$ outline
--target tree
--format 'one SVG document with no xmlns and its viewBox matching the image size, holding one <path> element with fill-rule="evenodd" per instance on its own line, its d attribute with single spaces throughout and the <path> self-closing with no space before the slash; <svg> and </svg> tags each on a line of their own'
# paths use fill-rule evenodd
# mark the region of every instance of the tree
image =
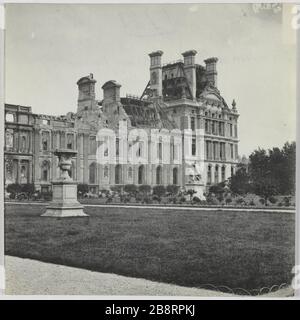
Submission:
<svg viewBox="0 0 300 320">
<path fill-rule="evenodd" d="M 274 171 L 274 165 L 272 166 L 270 158 L 270 151 L 268 155 L 265 149 L 258 149 L 253 152 L 250 156 L 249 172 L 253 190 L 255 194 L 263 197 L 265 205 L 267 205 L 267 200 L 278 193 L 278 185 L 276 182 Z M 275 156 L 278 157 L 278 154 Z M 277 152 L 277 150 L 273 152 Z"/>
<path fill-rule="evenodd" d="M 229 187 L 231 191 L 235 194 L 243 195 L 246 194 L 251 191 L 251 188 L 250 177 L 245 166 L 241 166 L 241 167 L 237 169 L 236 173 L 229 179 Z"/>
</svg>

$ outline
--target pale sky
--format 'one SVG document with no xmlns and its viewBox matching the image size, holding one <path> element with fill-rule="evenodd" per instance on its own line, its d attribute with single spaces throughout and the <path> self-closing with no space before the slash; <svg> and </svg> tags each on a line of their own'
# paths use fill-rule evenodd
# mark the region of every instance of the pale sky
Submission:
<svg viewBox="0 0 300 320">
<path fill-rule="evenodd" d="M 296 89 L 295 80 L 296 74 L 295 45 L 291 37 L 289 21 L 282 23 L 281 13 L 276 14 L 269 11 L 255 13 L 250 4 L 170 5 L 34 5 L 8 4 L 6 8 L 6 27 L 5 102 L 9 103 L 32 106 L 33 112 L 55 115 L 65 114 L 70 111 L 76 112 L 77 102 L 77 81 L 80 77 L 93 73 L 96 80 L 96 99 L 102 99 L 102 85 L 108 80 L 116 80 L 122 85 L 121 95 L 128 93 L 140 95 L 144 89 L 149 79 L 149 53 L 155 50 L 163 50 L 163 63 L 183 58 L 180 53 L 192 49 L 197 50 L 196 62 L 202 64 L 204 59 L 213 56 L 218 57 L 218 87 L 229 105 L 235 98 L 240 115 L 239 122 L 239 155 L 248 154 L 258 147 L 269 148 L 276 146 L 280 147 L 287 141 L 295 140 L 296 116 Z"/>
</svg>

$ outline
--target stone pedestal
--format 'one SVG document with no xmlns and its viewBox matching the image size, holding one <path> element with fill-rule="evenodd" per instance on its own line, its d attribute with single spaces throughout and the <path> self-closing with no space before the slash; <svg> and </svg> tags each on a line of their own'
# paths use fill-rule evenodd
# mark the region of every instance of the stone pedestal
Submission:
<svg viewBox="0 0 300 320">
<path fill-rule="evenodd" d="M 65 149 L 55 150 L 54 154 L 59 157 L 59 167 L 61 170 L 61 175 L 60 180 L 52 182 L 53 199 L 50 205 L 46 208 L 46 212 L 41 216 L 52 217 L 67 217 L 88 216 L 83 212 L 83 207 L 77 200 L 77 182 L 72 180 L 67 172 L 70 170 L 72 163 L 71 161 L 72 157 L 76 156 L 77 152 L 72 150 Z"/>
<path fill-rule="evenodd" d="M 53 200 L 48 208 L 47 206 L 46 212 L 41 216 L 61 217 L 82 216 L 88 216 L 83 212 L 83 207 L 77 200 L 77 183 L 73 181 L 57 181 L 53 183 Z"/>
</svg>

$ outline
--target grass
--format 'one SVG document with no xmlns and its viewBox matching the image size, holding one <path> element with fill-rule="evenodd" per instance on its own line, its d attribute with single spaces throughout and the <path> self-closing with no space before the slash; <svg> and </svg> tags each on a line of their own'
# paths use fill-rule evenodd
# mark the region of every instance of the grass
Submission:
<svg viewBox="0 0 300 320">
<path fill-rule="evenodd" d="M 290 282 L 293 276 L 291 272 L 294 262 L 294 230 L 295 218 L 293 213 L 236 212 L 208 211 L 187 211 L 175 209 L 162 211 L 154 208 L 144 209 L 135 208 L 91 207 L 84 208 L 90 217 L 58 219 L 40 216 L 46 207 L 42 205 L 20 205 L 6 204 L 5 219 L 5 247 L 7 255 L 22 257 L 98 271 L 106 272 L 192 287 L 200 287 L 208 283 L 217 286 L 223 285 L 233 288 L 241 287 L 248 290 Z"/>
</svg>

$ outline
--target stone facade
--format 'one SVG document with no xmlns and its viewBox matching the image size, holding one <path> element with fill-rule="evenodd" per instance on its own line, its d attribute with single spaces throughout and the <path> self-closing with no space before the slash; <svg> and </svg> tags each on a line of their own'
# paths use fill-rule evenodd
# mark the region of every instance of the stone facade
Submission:
<svg viewBox="0 0 300 320">
<path fill-rule="evenodd" d="M 57 164 L 57 159 L 53 151 L 59 148 L 78 150 L 77 156 L 73 158 L 71 173 L 73 179 L 89 185 L 91 192 L 96 192 L 114 185 L 137 184 L 162 185 L 176 184 L 187 189 L 195 189 L 201 198 L 209 185 L 228 179 L 235 170 L 238 157 L 238 137 L 237 126 L 238 116 L 235 100 L 230 108 L 217 88 L 217 58 L 205 59 L 205 67 L 195 63 L 196 51 L 192 50 L 182 53 L 184 59 L 162 65 L 162 50 L 150 53 L 150 79 L 142 95 L 138 97 L 127 95 L 121 98 L 121 85 L 112 79 L 103 85 L 103 99 L 97 101 L 95 91 L 96 81 L 91 74 L 78 80 L 78 104 L 76 113 L 71 112 L 62 116 L 51 116 L 32 113 L 30 107 L 5 104 L 5 184 L 16 183 L 34 183 L 37 189 L 50 192 L 51 182 L 58 179 L 60 174 Z"/>
</svg>

